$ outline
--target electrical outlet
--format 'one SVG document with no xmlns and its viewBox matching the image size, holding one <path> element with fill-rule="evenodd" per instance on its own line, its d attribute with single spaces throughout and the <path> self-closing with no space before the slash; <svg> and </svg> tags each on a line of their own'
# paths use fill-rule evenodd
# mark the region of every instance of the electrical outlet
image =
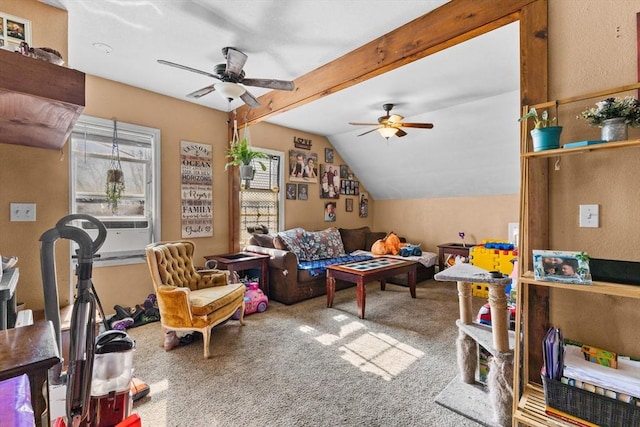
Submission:
<svg viewBox="0 0 640 427">
<path fill-rule="evenodd" d="M 579 216 L 579 227 L 595 228 L 599 228 L 599 205 L 595 204 L 596 205 L 580 205 Z"/>
<path fill-rule="evenodd" d="M 36 221 L 36 203 L 10 203 L 10 221 L 15 222 L 32 222 Z"/>
</svg>

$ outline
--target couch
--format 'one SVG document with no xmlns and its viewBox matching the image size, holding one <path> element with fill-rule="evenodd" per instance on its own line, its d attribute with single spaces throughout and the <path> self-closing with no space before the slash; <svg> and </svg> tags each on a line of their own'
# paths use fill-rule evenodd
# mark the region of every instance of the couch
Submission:
<svg viewBox="0 0 640 427">
<path fill-rule="evenodd" d="M 368 226 L 355 229 L 331 228 L 320 231 L 312 232 L 297 228 L 274 234 L 253 235 L 244 250 L 269 255 L 269 298 L 285 304 L 293 304 L 300 301 L 326 294 L 326 265 L 366 259 L 372 256 L 369 251 L 374 242 L 386 236 L 386 232 L 372 232 Z M 423 261 L 418 264 L 416 281 L 419 282 L 433 278 L 437 254 L 425 253 L 423 259 L 416 257 L 409 257 L 410 260 Z M 407 278 L 405 274 L 392 277 L 386 282 L 407 286 Z M 336 281 L 336 290 L 344 289 L 355 284 L 340 281 Z"/>
</svg>

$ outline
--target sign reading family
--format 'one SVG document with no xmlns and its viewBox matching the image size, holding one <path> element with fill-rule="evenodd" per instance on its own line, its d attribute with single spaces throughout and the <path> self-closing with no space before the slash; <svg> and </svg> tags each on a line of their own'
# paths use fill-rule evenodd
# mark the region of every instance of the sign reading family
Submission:
<svg viewBox="0 0 640 427">
<path fill-rule="evenodd" d="M 294 145 L 296 148 L 300 148 L 310 150 L 312 146 L 312 140 L 310 139 L 306 139 L 299 137 L 295 137 L 294 135 L 293 139 L 294 141 Z"/>
<path fill-rule="evenodd" d="M 212 146 L 186 141 L 181 141 L 181 204 L 182 238 L 213 236 L 212 186 Z"/>
</svg>

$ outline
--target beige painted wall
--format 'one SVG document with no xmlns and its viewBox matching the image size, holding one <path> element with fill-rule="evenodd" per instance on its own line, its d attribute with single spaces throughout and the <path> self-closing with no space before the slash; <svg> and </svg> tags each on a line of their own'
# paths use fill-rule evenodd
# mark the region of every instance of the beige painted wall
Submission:
<svg viewBox="0 0 640 427">
<path fill-rule="evenodd" d="M 460 243 L 459 232 L 464 232 L 466 243 L 478 243 L 486 239 L 508 239 L 508 222 L 518 222 L 519 195 L 512 195 L 424 199 L 390 200 L 376 201 L 374 216 L 374 229 L 379 230 L 392 230 L 408 239 L 410 243 L 420 244 L 423 250 L 437 253 L 437 244 L 452 242 Z"/>
<path fill-rule="evenodd" d="M 550 243 L 553 250 L 585 250 L 593 257 L 640 261 L 640 199 L 637 187 L 640 180 L 640 149 L 632 148 L 612 152 L 562 157 L 560 171 L 550 171 Z M 549 2 L 549 99 L 568 97 L 637 82 L 636 25 L 636 13 L 640 12 L 640 3 L 636 0 L 565 0 Z M 558 291 L 552 294 L 551 321 L 562 327 L 565 336 L 619 352 L 640 357 L 640 331 L 634 325 L 638 322 L 637 300 L 633 300 L 595 295 Z M 581 105 L 560 109 L 561 124 L 565 127 L 563 138 L 565 142 L 586 139 L 599 139 L 599 129 L 588 127 L 584 121 L 574 119 L 577 114 L 601 99 L 597 98 Z M 600 204 L 600 228 L 578 228 L 578 204 Z M 629 137 L 640 138 L 640 133 L 636 130 Z"/>
</svg>

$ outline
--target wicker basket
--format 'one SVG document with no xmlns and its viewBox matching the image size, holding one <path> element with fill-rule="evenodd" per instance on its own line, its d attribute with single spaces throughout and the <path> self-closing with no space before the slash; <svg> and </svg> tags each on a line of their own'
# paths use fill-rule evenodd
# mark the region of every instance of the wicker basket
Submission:
<svg viewBox="0 0 640 427">
<path fill-rule="evenodd" d="M 585 390 L 542 376 L 546 405 L 589 422 L 603 426 L 612 427 L 640 427 L 640 406 L 623 402 L 615 399 Z"/>
</svg>

